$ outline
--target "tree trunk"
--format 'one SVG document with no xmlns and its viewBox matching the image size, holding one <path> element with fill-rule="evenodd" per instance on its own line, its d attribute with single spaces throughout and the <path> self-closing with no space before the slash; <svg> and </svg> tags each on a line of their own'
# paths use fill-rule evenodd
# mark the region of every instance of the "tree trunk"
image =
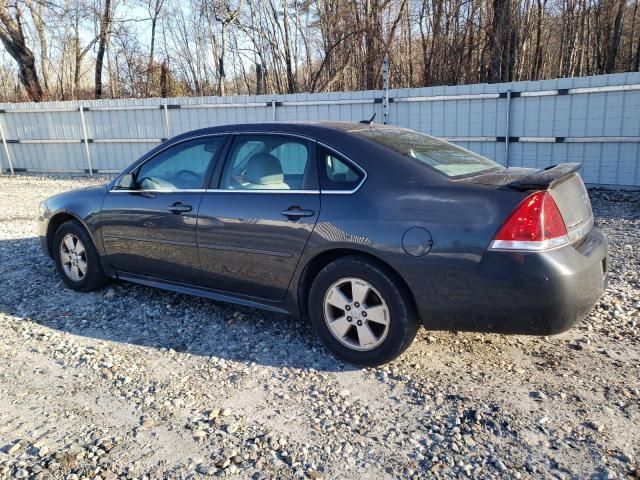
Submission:
<svg viewBox="0 0 640 480">
<path fill-rule="evenodd" d="M 285 64 L 287 80 L 287 93 L 296 93 L 296 86 L 295 77 L 293 71 L 291 50 L 290 37 L 290 31 L 288 9 L 288 3 L 285 1 L 283 6 L 284 10 L 283 20 L 284 32 L 284 44 Z"/>
<path fill-rule="evenodd" d="M 82 56 L 81 56 L 79 35 L 76 33 L 74 40 L 75 49 L 74 76 L 74 95 L 78 98 L 79 89 L 80 85 L 80 75 Z"/>
<path fill-rule="evenodd" d="M 491 83 L 502 81 L 503 61 L 505 57 L 509 40 L 508 35 L 510 22 L 509 15 L 509 0 L 493 0 L 493 20 L 491 30 L 489 34 L 490 54 L 489 72 L 486 79 Z"/>
<path fill-rule="evenodd" d="M 152 78 L 153 62 L 155 42 L 155 35 L 156 29 L 157 17 L 153 17 L 151 25 L 150 42 L 150 49 L 148 62 L 147 69 L 147 75 L 145 89 L 145 96 L 148 97 L 149 95 Z"/>
<path fill-rule="evenodd" d="M 638 15 L 638 6 L 640 3 L 638 0 L 636 0 L 635 4 L 633 7 L 633 14 L 631 22 L 631 31 L 629 34 L 629 67 L 633 70 L 637 70 L 634 67 L 633 49 L 633 45 L 636 40 L 636 19 Z"/>
<path fill-rule="evenodd" d="M 517 52 L 518 40 L 518 33 L 516 28 L 511 24 L 511 29 L 507 52 L 506 59 L 506 64 L 505 73 L 502 78 L 502 81 L 506 81 L 510 82 L 514 80 L 515 69 L 516 65 Z"/>
<path fill-rule="evenodd" d="M 161 66 L 160 83 L 160 93 L 162 98 L 166 98 L 170 95 L 169 78 L 169 73 L 168 62 L 165 58 Z"/>
<path fill-rule="evenodd" d="M 43 91 L 38 78 L 36 64 L 33 53 L 27 46 L 21 22 L 21 13 L 20 9 L 16 4 L 16 15 L 15 19 L 9 15 L 6 9 L 6 5 L 3 1 L 0 5 L 0 40 L 11 57 L 18 63 L 19 79 L 24 88 L 30 101 L 38 102 L 43 99 Z"/>
<path fill-rule="evenodd" d="M 162 11 L 164 4 L 164 0 L 155 0 L 153 11 L 150 8 L 151 23 L 150 42 L 149 55 L 147 69 L 147 76 L 145 84 L 145 96 L 150 96 L 150 93 L 152 80 L 155 46 L 157 23 L 159 17 Z M 149 7 L 151 7 L 151 0 L 149 0 Z"/>
<path fill-rule="evenodd" d="M 431 72 L 430 65 L 431 56 L 429 54 L 429 48 L 428 35 L 425 29 L 425 25 L 427 2 L 424 2 L 422 8 L 420 12 L 419 23 L 421 37 L 422 53 L 422 61 L 423 65 L 422 72 L 422 86 L 426 86 L 430 85 Z"/>
<path fill-rule="evenodd" d="M 225 59 L 226 39 L 226 22 L 223 22 L 222 25 L 221 30 L 220 51 L 218 61 L 218 93 L 221 97 L 225 95 L 225 78 L 226 76 L 224 64 Z"/>
<path fill-rule="evenodd" d="M 542 49 L 541 45 L 542 29 L 542 24 L 545 4 L 546 0 L 537 0 L 538 8 L 538 14 L 536 24 L 536 41 L 534 53 L 533 70 L 531 73 L 530 79 L 535 80 L 540 78 L 540 74 L 542 67 Z"/>
<path fill-rule="evenodd" d="M 640 29 L 638 27 L 637 42 L 635 38 L 635 27 L 632 31 L 631 38 L 630 40 L 632 53 L 631 64 L 631 71 L 640 71 Z M 638 5 L 638 1 L 636 1 L 634 12 L 634 27 L 635 25 L 635 21 L 637 13 Z M 636 44 L 635 57 L 633 54 L 633 46 L 635 40 Z"/>
<path fill-rule="evenodd" d="M 616 3 L 615 17 L 611 35 L 611 39 L 608 46 L 607 57 L 605 68 L 605 73 L 612 73 L 615 71 L 616 61 L 622 30 L 622 20 L 624 12 L 625 0 L 618 0 Z"/>
<path fill-rule="evenodd" d="M 218 89 L 220 97 L 225 95 L 225 79 L 226 75 L 224 63 L 225 61 L 226 39 L 226 29 L 228 25 L 232 24 L 242 8 L 243 4 L 243 0 L 240 0 L 235 11 L 230 11 L 227 4 L 227 16 L 223 18 L 216 17 L 216 20 L 221 23 L 220 47 L 220 51 L 218 59 Z"/>
<path fill-rule="evenodd" d="M 95 72 L 95 84 L 94 95 L 96 99 L 102 98 L 102 76 L 103 64 L 107 41 L 108 41 L 111 25 L 111 0 L 105 0 L 104 9 L 100 23 L 100 28 L 98 40 L 98 49 L 96 57 Z"/>
<path fill-rule="evenodd" d="M 40 50 L 40 62 L 41 74 L 45 92 L 49 90 L 48 81 L 48 66 L 49 62 L 48 55 L 47 36 L 45 29 L 43 18 L 45 14 L 44 10 L 45 6 L 44 3 L 38 2 L 36 7 L 31 0 L 27 0 L 27 4 L 31 13 L 32 20 L 38 37 Z"/>
<path fill-rule="evenodd" d="M 263 74 L 262 65 L 258 64 L 255 65 L 256 77 L 256 95 L 261 95 L 264 93 L 263 88 Z"/>
</svg>

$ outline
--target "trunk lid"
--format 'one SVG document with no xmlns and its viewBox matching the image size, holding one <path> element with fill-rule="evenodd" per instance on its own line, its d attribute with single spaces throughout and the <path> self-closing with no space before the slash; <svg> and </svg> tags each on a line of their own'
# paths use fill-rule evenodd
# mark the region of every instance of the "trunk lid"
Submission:
<svg viewBox="0 0 640 480">
<path fill-rule="evenodd" d="M 594 221 L 590 200 L 585 186 L 578 172 L 580 167 L 579 163 L 566 163 L 549 167 L 542 170 L 523 168 L 510 168 L 466 179 L 470 183 L 493 185 L 501 189 L 525 191 L 534 191 L 547 190 L 552 196 L 563 218 L 571 244 L 585 236 L 593 225 Z"/>
</svg>

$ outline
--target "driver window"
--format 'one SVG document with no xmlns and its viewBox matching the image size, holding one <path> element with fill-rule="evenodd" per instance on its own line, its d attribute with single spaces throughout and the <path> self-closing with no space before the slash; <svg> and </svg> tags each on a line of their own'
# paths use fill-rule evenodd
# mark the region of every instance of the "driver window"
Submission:
<svg viewBox="0 0 640 480">
<path fill-rule="evenodd" d="M 145 190 L 174 190 L 197 189 L 203 188 L 204 177 L 209 167 L 214 160 L 217 153 L 224 143 L 224 137 L 211 137 L 189 141 L 173 146 L 154 157 L 139 168 L 136 175 L 136 180 L 140 189 Z"/>
</svg>

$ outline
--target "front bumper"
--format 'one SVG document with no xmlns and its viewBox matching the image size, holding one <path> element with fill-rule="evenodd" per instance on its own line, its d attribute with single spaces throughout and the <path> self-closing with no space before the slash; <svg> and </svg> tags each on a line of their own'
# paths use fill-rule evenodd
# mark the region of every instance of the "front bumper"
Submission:
<svg viewBox="0 0 640 480">
<path fill-rule="evenodd" d="M 436 330 L 457 330 L 517 334 L 548 335 L 564 332 L 586 317 L 602 294 L 606 285 L 607 261 L 607 241 L 600 229 L 593 227 L 586 236 L 577 243 L 542 252 L 488 251 L 484 254 L 473 275 L 469 275 L 460 291 L 451 295 L 458 296 L 458 301 L 445 301 L 442 308 L 426 305 L 419 308 L 425 327 Z"/>
<path fill-rule="evenodd" d="M 49 247 L 47 235 L 48 229 L 49 219 L 42 214 L 40 214 L 37 221 L 38 227 L 38 237 L 41 249 L 47 256 L 51 256 L 51 253 Z"/>
</svg>

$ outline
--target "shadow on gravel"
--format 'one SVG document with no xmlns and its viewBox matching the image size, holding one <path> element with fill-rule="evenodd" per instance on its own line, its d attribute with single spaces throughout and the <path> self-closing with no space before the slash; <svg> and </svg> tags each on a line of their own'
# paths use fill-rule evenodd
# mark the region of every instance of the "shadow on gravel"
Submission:
<svg viewBox="0 0 640 480">
<path fill-rule="evenodd" d="M 59 278 L 52 260 L 40 251 L 38 238 L 0 239 L 0 313 L 30 319 L 46 327 L 73 334 L 103 340 L 177 351 L 197 355 L 277 367 L 311 368 L 327 371 L 341 371 L 354 369 L 329 354 L 316 339 L 310 324 L 296 318 L 145 287 L 123 282 L 115 282 L 104 290 L 90 293 L 78 293 L 67 288 Z"/>
</svg>

